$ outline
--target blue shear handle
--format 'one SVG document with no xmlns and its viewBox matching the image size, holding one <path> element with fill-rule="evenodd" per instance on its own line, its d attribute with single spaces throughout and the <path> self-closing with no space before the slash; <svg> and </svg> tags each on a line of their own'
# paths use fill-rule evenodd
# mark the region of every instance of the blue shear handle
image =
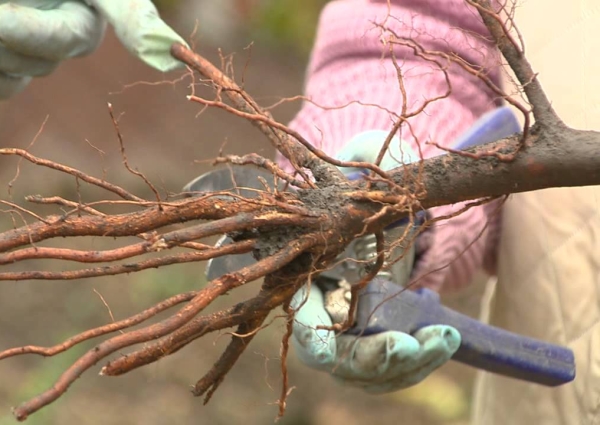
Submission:
<svg viewBox="0 0 600 425">
<path fill-rule="evenodd" d="M 377 277 L 368 285 L 360 296 L 357 314 L 357 325 L 348 332 L 353 334 L 364 335 L 387 331 L 398 331 L 411 334 L 426 326 L 433 325 L 448 325 L 458 329 L 463 341 L 452 359 L 486 371 L 548 386 L 556 386 L 572 381 L 575 377 L 575 365 L 573 352 L 568 348 L 547 343 L 503 330 L 480 322 L 441 305 L 438 294 L 425 288 L 416 291 L 404 290 L 394 283 Z"/>
<path fill-rule="evenodd" d="M 483 115 L 464 133 L 453 143 L 452 147 L 457 150 L 464 150 L 475 146 L 493 142 L 513 135 L 520 132 L 522 129 L 516 117 L 512 111 L 507 105 L 493 110 Z"/>
</svg>

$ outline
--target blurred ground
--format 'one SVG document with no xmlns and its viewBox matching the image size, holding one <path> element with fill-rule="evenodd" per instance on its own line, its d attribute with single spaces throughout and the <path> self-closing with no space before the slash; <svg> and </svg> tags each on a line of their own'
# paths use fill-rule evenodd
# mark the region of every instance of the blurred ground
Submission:
<svg viewBox="0 0 600 425">
<path fill-rule="evenodd" d="M 70 61 L 49 77 L 34 81 L 24 93 L 0 105 L 0 146 L 28 147 L 47 116 L 47 121 L 30 152 L 76 167 L 125 187 L 140 196 L 152 197 L 146 185 L 123 168 L 115 133 L 105 105 L 110 102 L 118 114 L 129 160 L 165 193 L 176 192 L 191 179 L 207 170 L 225 141 L 225 151 L 238 154 L 254 151 L 269 157 L 274 153 L 266 140 L 246 122 L 211 109 L 196 118 L 199 107 L 186 101 L 186 82 L 162 85 L 133 83 L 162 81 L 164 77 L 129 55 L 110 33 L 97 53 L 88 58 Z M 100 365 L 82 376 L 65 396 L 27 421 L 31 424 L 224 424 L 271 424 L 276 415 L 279 390 L 279 345 L 284 323 L 277 319 L 270 328 L 260 333 L 207 406 L 190 394 L 188 388 L 208 370 L 228 341 L 228 335 L 212 335 L 151 366 L 117 378 L 98 377 Z M 102 294 L 118 321 L 172 294 L 196 288 L 204 284 L 201 264 L 189 264 L 130 275 L 69 282 L 3 282 L 0 286 L 0 349 L 27 344 L 51 345 L 85 329 L 107 323 L 111 319 L 95 290 Z M 451 424 L 466 424 L 473 372 L 459 365 L 448 365 L 416 388 L 386 396 L 373 397 L 335 384 L 327 375 L 307 369 L 290 356 L 290 382 L 295 388 L 288 400 L 288 412 L 280 424 L 360 424 L 364 423 Z M 9 408 L 48 387 L 74 358 L 93 346 L 93 342 L 53 358 L 22 357 L 0 361 L 0 425 L 15 423 Z M 275 50 L 259 43 L 252 48 L 251 59 L 244 76 L 245 86 L 263 105 L 301 93 L 306 57 L 291 49 Z M 24 196 L 31 194 L 73 196 L 77 192 L 75 179 L 9 158 L 0 158 L 0 197 L 24 205 Z M 249 37 L 230 37 L 221 44 L 229 52 L 237 52 L 238 80 L 246 60 Z M 451 299 L 449 303 L 476 315 L 480 285 Z M 211 59 L 217 59 L 214 37 L 207 36 L 201 25 L 199 50 Z M 253 282 L 220 302 L 232 304 L 256 292 L 258 285 Z M 292 117 L 299 104 L 284 104 L 273 112 L 284 123 Z M 192 13 L 184 20 L 170 20 L 181 34 L 191 33 Z M 82 184 L 83 201 L 101 198 L 103 193 Z M 0 214 L 0 231 L 15 225 L 8 214 Z M 94 240 L 81 242 L 97 248 L 104 247 L 104 241 Z M 41 214 L 54 213 L 53 207 L 33 208 Z M 44 263 L 29 262 L 26 266 L 39 269 Z M 19 173 L 10 190 L 7 184 L 15 175 Z"/>
</svg>

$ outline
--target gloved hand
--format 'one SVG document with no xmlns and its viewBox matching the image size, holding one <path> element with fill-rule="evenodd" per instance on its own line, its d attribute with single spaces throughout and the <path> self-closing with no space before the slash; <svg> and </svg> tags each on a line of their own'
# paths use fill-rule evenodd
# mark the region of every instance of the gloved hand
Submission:
<svg viewBox="0 0 600 425">
<path fill-rule="evenodd" d="M 317 330 L 317 325 L 332 326 L 332 321 L 324 306 L 324 295 L 317 285 L 312 285 L 309 290 L 305 287 L 296 293 L 291 304 L 292 308 L 297 309 L 293 330 L 292 342 L 300 360 L 309 366 L 321 370 L 330 372 L 334 378 L 345 384 L 360 387 L 371 393 L 385 393 L 415 385 L 448 360 L 460 346 L 461 338 L 458 330 L 444 325 L 430 326 L 421 329 L 413 335 L 392 331 L 361 337 L 346 335 L 336 335 L 333 331 Z M 354 136 L 338 155 L 338 160 L 374 162 L 387 135 L 385 131 L 370 131 Z M 396 139 L 391 144 L 381 164 L 382 169 L 386 170 L 420 159 L 407 144 Z M 344 174 L 358 173 L 359 169 L 343 168 Z M 411 261 L 404 266 L 412 268 L 412 258 L 406 256 L 402 261 Z M 403 279 L 409 280 L 407 274 Z"/>
<path fill-rule="evenodd" d="M 155 7 L 150 0 L 14 0 L 10 1 L 0 0 L 0 99 L 5 99 L 23 90 L 33 77 L 43 76 L 52 72 L 62 60 L 88 54 L 95 50 L 101 42 L 107 22 L 113 26 L 118 37 L 126 48 L 149 65 L 163 72 L 171 70 L 182 65 L 169 55 L 170 46 L 175 42 L 187 43 L 160 19 Z"/>
</svg>

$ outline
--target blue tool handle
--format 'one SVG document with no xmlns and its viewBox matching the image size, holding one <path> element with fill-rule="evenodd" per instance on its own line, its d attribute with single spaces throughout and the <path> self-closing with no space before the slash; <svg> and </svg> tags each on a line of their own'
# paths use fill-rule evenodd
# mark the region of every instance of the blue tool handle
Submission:
<svg viewBox="0 0 600 425">
<path fill-rule="evenodd" d="M 458 351 L 453 355 L 452 359 L 477 368 L 502 375 L 548 386 L 558 386 L 572 381 L 575 377 L 575 365 L 573 352 L 568 348 L 527 337 L 487 325 L 462 315 L 443 306 L 448 324 L 456 328 L 461 333 L 462 341 Z"/>
<path fill-rule="evenodd" d="M 483 115 L 464 133 L 456 139 L 451 147 L 457 150 L 464 150 L 475 146 L 493 142 L 513 135 L 520 132 L 522 129 L 512 110 L 507 106 L 503 106 L 495 109 Z"/>
<path fill-rule="evenodd" d="M 411 290 L 404 290 L 395 283 L 377 277 L 365 289 L 360 296 L 357 313 L 357 323 L 350 333 L 360 335 L 366 335 L 390 330 L 413 334 L 418 330 L 428 325 L 449 325 L 458 330 L 462 339 L 460 347 L 452 359 L 477 368 L 502 375 L 548 386 L 556 386 L 572 381 L 575 376 L 575 365 L 573 352 L 567 348 L 526 337 L 485 324 L 441 305 L 438 294 L 427 289 Z"/>
</svg>

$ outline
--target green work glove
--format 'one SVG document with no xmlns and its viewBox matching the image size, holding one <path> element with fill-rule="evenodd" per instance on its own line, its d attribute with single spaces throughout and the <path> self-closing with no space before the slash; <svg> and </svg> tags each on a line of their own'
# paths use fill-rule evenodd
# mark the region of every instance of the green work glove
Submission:
<svg viewBox="0 0 600 425">
<path fill-rule="evenodd" d="M 450 326 L 436 325 L 423 328 L 412 335 L 400 332 L 392 331 L 361 337 L 346 335 L 336 335 L 333 331 L 317 329 L 318 326 L 332 326 L 332 320 L 325 307 L 324 294 L 314 283 L 309 289 L 305 287 L 296 293 L 291 304 L 292 308 L 297 309 L 293 330 L 292 342 L 299 359 L 308 366 L 331 373 L 337 380 L 345 384 L 360 387 L 371 393 L 385 393 L 412 386 L 423 380 L 433 371 L 451 358 L 461 344 L 460 332 Z M 385 131 L 369 131 L 358 135 L 351 140 L 338 155 L 339 160 L 374 162 L 387 135 Z M 405 142 L 401 142 L 396 138 L 392 143 L 381 164 L 382 168 L 386 170 L 420 159 Z M 341 170 L 348 175 L 355 174 L 361 170 L 345 168 Z M 406 282 L 397 282 L 403 285 L 408 283 L 409 273 L 405 273 L 400 278 Z M 412 270 L 412 257 L 407 262 L 404 266 Z"/>
<path fill-rule="evenodd" d="M 0 99 L 6 99 L 24 89 L 33 77 L 43 76 L 52 72 L 62 60 L 88 54 L 95 50 L 101 42 L 107 22 L 113 26 L 119 39 L 128 50 L 152 67 L 165 72 L 182 65 L 170 56 L 170 47 L 174 42 L 187 43 L 161 20 L 155 7 L 150 0 L 17 0 L 10 1 L 0 0 Z"/>
</svg>

